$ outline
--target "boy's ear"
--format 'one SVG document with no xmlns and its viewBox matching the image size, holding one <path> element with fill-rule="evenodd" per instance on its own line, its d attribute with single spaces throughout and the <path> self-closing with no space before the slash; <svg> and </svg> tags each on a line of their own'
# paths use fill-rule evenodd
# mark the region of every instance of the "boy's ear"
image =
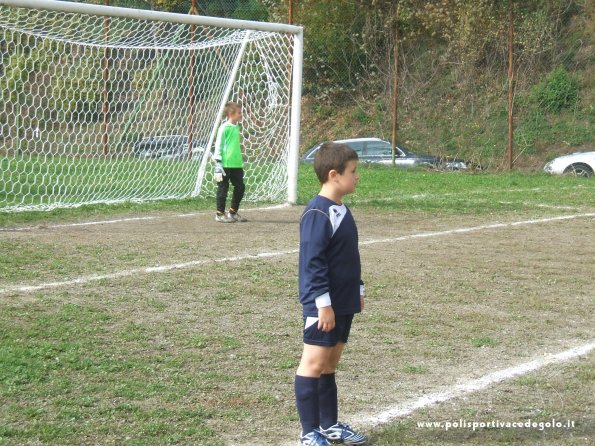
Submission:
<svg viewBox="0 0 595 446">
<path fill-rule="evenodd" d="M 336 177 L 338 173 L 335 169 L 332 169 L 328 172 L 328 176 L 329 180 L 334 180 Z"/>
</svg>

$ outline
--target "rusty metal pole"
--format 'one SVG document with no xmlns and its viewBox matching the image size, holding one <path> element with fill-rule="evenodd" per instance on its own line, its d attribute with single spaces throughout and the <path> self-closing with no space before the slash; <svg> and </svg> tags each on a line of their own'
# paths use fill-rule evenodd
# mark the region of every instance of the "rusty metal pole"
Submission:
<svg viewBox="0 0 595 446">
<path fill-rule="evenodd" d="M 193 138 L 193 133 L 194 101 L 194 80 L 195 58 L 195 49 L 191 47 L 190 51 L 189 78 L 188 116 L 187 120 L 188 132 L 188 159 L 192 160 Z M 190 14 L 193 15 L 197 15 L 196 0 L 192 0 L 192 4 Z M 194 23 L 191 27 L 191 44 L 194 44 L 195 34 L 195 27 Z"/>
<path fill-rule="evenodd" d="M 394 32 L 393 57 L 394 61 L 393 86 L 393 108 L 392 125 L 391 148 L 392 165 L 395 166 L 396 162 L 395 163 L 397 141 L 398 121 L 398 73 L 399 75 L 398 66 L 398 45 L 399 39 L 397 17 L 395 17 Z"/>
<path fill-rule="evenodd" d="M 513 4 L 513 0 L 508 0 L 508 142 L 507 153 L 508 169 L 513 170 L 513 138 L 514 134 L 513 127 L 513 104 L 514 82 L 513 57 L 513 45 L 514 39 L 513 32 L 514 25 Z"/>
<path fill-rule="evenodd" d="M 103 58 L 103 104 L 102 111 L 103 115 L 102 132 L 102 140 L 103 154 L 107 157 L 109 153 L 108 140 L 109 110 L 109 93 L 108 89 L 109 79 L 109 48 L 107 44 L 109 37 L 109 32 L 110 20 L 108 16 L 104 16 L 104 36 L 105 42 Z M 104 5 L 109 7 L 109 0 L 104 0 Z"/>
<path fill-rule="evenodd" d="M 288 0 L 288 24 L 293 25 L 293 20 L 294 4 L 293 0 Z M 287 67 L 288 74 L 287 75 L 288 79 L 288 83 L 291 87 L 292 83 L 292 76 L 293 68 L 292 66 L 293 62 L 288 62 Z M 293 89 L 289 88 L 287 107 L 288 109 L 288 113 L 291 114 L 292 94 L 292 90 Z M 292 51 L 290 48 L 290 59 L 293 55 Z"/>
</svg>

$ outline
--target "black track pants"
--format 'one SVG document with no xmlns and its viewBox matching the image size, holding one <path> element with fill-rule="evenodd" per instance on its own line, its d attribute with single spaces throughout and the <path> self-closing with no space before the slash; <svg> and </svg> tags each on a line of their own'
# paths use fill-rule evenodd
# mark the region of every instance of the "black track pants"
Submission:
<svg viewBox="0 0 595 446">
<path fill-rule="evenodd" d="M 225 174 L 222 181 L 218 183 L 218 187 L 216 197 L 217 207 L 217 211 L 223 213 L 225 212 L 226 201 L 230 182 L 233 186 L 233 191 L 231 205 L 230 207 L 237 212 L 238 210 L 245 191 L 245 185 L 243 180 L 244 174 L 243 168 L 224 168 Z"/>
</svg>

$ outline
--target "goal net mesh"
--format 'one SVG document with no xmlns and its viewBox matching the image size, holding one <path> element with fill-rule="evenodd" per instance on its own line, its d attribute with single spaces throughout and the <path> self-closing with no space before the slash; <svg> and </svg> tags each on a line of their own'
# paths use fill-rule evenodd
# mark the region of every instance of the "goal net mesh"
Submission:
<svg viewBox="0 0 595 446">
<path fill-rule="evenodd" d="M 293 38 L 290 34 L 84 14 L 0 6 L 0 211 L 39 210 L 87 204 L 213 196 L 215 192 L 211 154 L 224 102 L 237 101 L 243 108 L 242 133 L 245 164 L 246 201 L 282 201 L 287 198 L 291 79 Z"/>
</svg>

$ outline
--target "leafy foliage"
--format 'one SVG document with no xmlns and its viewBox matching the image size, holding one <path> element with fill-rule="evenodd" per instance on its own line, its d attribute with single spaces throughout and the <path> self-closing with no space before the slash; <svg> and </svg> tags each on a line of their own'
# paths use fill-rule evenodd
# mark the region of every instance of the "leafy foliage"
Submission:
<svg viewBox="0 0 595 446">
<path fill-rule="evenodd" d="M 346 0 L 338 0 L 331 3 L 314 0 L 305 0 L 298 3 L 297 22 L 305 26 L 304 70 L 305 92 L 312 92 L 319 95 L 323 95 L 336 91 L 340 91 L 350 87 L 362 72 L 362 66 L 359 62 L 361 58 L 365 58 L 365 53 L 358 43 L 358 39 L 361 33 L 362 24 L 362 17 L 354 1 Z"/>
<path fill-rule="evenodd" d="M 552 112 L 558 112 L 565 108 L 571 108 L 575 106 L 578 99 L 579 85 L 578 81 L 570 76 L 564 67 L 558 67 L 552 71 L 538 84 L 532 88 L 532 92 L 535 97 L 544 110 Z"/>
<path fill-rule="evenodd" d="M 56 114 L 56 118 L 62 120 L 76 120 L 90 122 L 97 120 L 99 108 L 98 104 L 101 90 L 93 73 L 101 69 L 90 61 L 95 59 L 87 54 L 64 54 L 62 63 L 58 64 L 52 58 L 49 46 L 56 46 L 55 42 L 47 41 L 41 42 L 29 47 L 13 44 L 13 52 L 7 57 L 4 75 L 7 88 L 3 89 L 3 101 L 5 105 L 3 112 L 7 115 L 14 114 L 26 121 L 28 126 L 41 125 L 50 117 L 46 113 Z M 56 66 L 69 66 L 68 70 L 55 71 Z M 40 98 L 45 98 L 45 103 L 40 103 Z M 39 94 L 42 90 L 46 93 Z"/>
</svg>

